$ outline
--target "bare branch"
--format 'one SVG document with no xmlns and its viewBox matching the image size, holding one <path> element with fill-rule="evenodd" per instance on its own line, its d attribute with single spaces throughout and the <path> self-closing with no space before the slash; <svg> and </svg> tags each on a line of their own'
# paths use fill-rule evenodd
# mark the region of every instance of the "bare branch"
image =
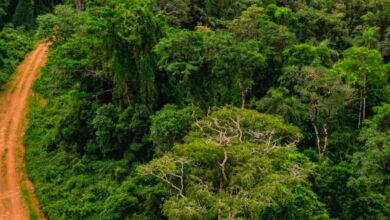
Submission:
<svg viewBox="0 0 390 220">
<path fill-rule="evenodd" d="M 225 147 L 223 147 L 224 153 L 224 158 L 223 162 L 218 165 L 220 165 L 222 174 L 225 181 L 227 181 L 227 176 L 225 172 L 225 166 L 227 162 L 228 158 L 228 156 L 227 151 Z"/>
</svg>

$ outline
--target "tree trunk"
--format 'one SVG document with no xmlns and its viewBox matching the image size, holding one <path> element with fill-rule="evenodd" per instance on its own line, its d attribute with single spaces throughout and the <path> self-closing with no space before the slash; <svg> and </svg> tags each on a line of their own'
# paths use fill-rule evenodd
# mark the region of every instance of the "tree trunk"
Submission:
<svg viewBox="0 0 390 220">
<path fill-rule="evenodd" d="M 229 220 L 234 220 L 235 218 L 235 214 L 233 212 L 229 212 Z"/>
<path fill-rule="evenodd" d="M 223 147 L 224 153 L 224 159 L 222 163 L 220 163 L 221 170 L 223 177 L 223 178 L 227 183 L 228 178 L 227 180 L 227 176 L 225 170 L 225 166 L 227 162 L 228 158 L 227 150 L 226 150 L 225 146 Z"/>
<path fill-rule="evenodd" d="M 246 104 L 246 90 L 243 85 L 241 81 L 238 82 L 239 85 L 241 97 L 241 109 L 244 109 Z"/>
<path fill-rule="evenodd" d="M 221 208 L 218 208 L 218 220 L 222 220 L 222 212 Z"/>
<path fill-rule="evenodd" d="M 241 103 L 241 109 L 244 109 L 246 104 L 245 95 L 245 93 L 243 92 L 241 92 L 241 98 L 242 96 L 241 100 L 242 98 Z"/>
<path fill-rule="evenodd" d="M 362 89 L 360 89 L 360 93 L 359 104 L 359 114 L 358 125 L 359 130 L 361 126 L 362 115 L 363 101 L 363 93 Z"/>
<path fill-rule="evenodd" d="M 322 158 L 325 154 L 328 142 L 328 127 L 326 123 L 323 124 L 324 138 L 324 143 L 322 149 L 322 156 L 321 156 Z"/>
<path fill-rule="evenodd" d="M 366 116 L 366 97 L 364 97 L 363 100 L 363 109 L 362 118 L 362 122 L 365 120 Z"/>
<path fill-rule="evenodd" d="M 84 11 L 85 9 L 85 0 L 75 0 L 75 3 L 77 11 Z"/>
<path fill-rule="evenodd" d="M 218 220 L 222 220 L 222 209 L 223 208 L 219 207 L 217 213 L 218 211 L 217 215 L 218 213 Z M 220 183 L 219 189 L 219 193 L 220 193 L 224 191 L 222 183 Z"/>
<path fill-rule="evenodd" d="M 318 155 L 319 161 L 322 157 L 321 148 L 321 140 L 318 129 L 313 120 L 312 122 L 311 122 L 315 132 L 316 138 L 316 142 L 318 150 Z"/>
<path fill-rule="evenodd" d="M 363 96 L 363 108 L 362 117 L 362 121 L 364 121 L 366 117 L 366 99 L 367 93 L 366 95 L 367 91 L 367 75 L 365 75 L 364 78 Z"/>
</svg>

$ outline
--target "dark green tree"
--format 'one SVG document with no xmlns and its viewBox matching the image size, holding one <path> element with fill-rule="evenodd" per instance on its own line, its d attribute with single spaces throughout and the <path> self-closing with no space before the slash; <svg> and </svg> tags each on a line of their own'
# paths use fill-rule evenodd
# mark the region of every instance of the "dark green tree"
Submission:
<svg viewBox="0 0 390 220">
<path fill-rule="evenodd" d="M 353 218 L 361 217 L 378 219 L 385 218 L 390 214 L 389 191 L 390 169 L 389 171 L 390 157 L 390 104 L 385 104 L 375 108 L 374 107 L 375 115 L 364 123 L 365 125 L 358 139 L 363 142 L 363 147 L 360 152 L 354 153 L 352 163 L 356 168 L 356 174 L 348 180 L 348 186 L 355 190 L 357 193 L 357 198 L 349 202 L 351 208 L 348 214 Z M 352 211 L 353 207 L 358 207 L 360 209 Z"/>
<path fill-rule="evenodd" d="M 138 172 L 142 175 L 154 177 L 164 183 L 173 191 L 163 206 L 163 212 L 168 218 L 183 219 L 216 218 L 221 219 L 226 218 L 230 219 L 241 218 L 267 219 L 278 218 L 284 219 L 299 218 L 314 218 L 327 219 L 328 215 L 314 193 L 309 190 L 307 178 L 311 171 L 312 164 L 301 154 L 296 151 L 293 143 L 299 140 L 300 136 L 299 130 L 295 127 L 285 124 L 278 118 L 253 111 L 234 108 L 224 108 L 214 112 L 204 119 L 194 123 L 192 132 L 185 139 L 185 143 L 175 145 L 172 151 L 165 154 L 138 168 Z M 307 204 L 305 211 L 299 207 L 303 203 Z"/>
<path fill-rule="evenodd" d="M 388 90 L 387 86 L 388 74 L 388 70 L 387 66 L 383 64 L 383 59 L 378 51 L 362 47 L 352 47 L 344 52 L 344 59 L 338 62 L 335 67 L 336 71 L 352 86 L 356 89 L 357 94 L 355 95 L 355 99 L 358 104 L 358 128 L 362 126 L 362 121 L 366 119 L 368 109 L 369 109 L 383 101 L 388 101 Z"/>
<path fill-rule="evenodd" d="M 30 30 L 34 24 L 34 1 L 32 0 L 19 0 L 16 8 L 15 13 L 13 16 L 13 24 L 16 26 L 23 26 Z"/>
</svg>

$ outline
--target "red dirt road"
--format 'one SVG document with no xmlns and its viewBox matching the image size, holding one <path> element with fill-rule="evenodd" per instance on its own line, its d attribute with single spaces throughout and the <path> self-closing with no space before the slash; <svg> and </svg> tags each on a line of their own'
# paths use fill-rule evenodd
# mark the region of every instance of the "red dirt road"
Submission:
<svg viewBox="0 0 390 220">
<path fill-rule="evenodd" d="M 45 64 L 47 57 L 48 43 L 40 43 L 33 52 L 28 55 L 18 68 L 15 78 L 14 78 L 0 97 L 0 220 L 18 220 L 29 219 L 30 213 L 25 196 L 26 190 L 30 191 L 31 198 L 30 205 L 40 217 L 38 203 L 32 191 L 31 185 L 26 177 L 24 166 L 24 147 L 22 144 L 24 131 L 24 127 L 26 119 L 25 109 L 28 98 L 31 93 L 32 86 L 41 68 Z M 27 186 L 25 191 L 21 190 L 21 185 Z"/>
</svg>

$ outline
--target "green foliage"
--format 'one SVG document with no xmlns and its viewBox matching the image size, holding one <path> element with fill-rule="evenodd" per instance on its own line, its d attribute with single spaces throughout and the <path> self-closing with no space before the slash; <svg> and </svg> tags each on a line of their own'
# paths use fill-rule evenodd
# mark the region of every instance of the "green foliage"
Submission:
<svg viewBox="0 0 390 220">
<path fill-rule="evenodd" d="M 192 23 L 194 18 L 193 18 L 191 14 L 191 0 L 157 0 L 157 4 L 161 9 L 164 14 L 167 18 L 168 23 L 172 25 L 178 25 L 178 26 L 187 24 Z"/>
<path fill-rule="evenodd" d="M 387 28 L 385 34 L 383 42 L 380 43 L 380 48 L 383 56 L 388 58 L 389 57 L 390 57 L 390 28 Z"/>
<path fill-rule="evenodd" d="M 188 107 L 180 109 L 173 105 L 165 105 L 160 111 L 156 112 L 156 114 L 151 116 L 150 136 L 155 145 L 156 144 L 160 151 L 166 150 L 173 146 L 174 142 L 180 142 L 184 136 L 188 133 L 191 127 L 192 122 L 198 118 L 200 114 L 199 112 L 200 110 L 194 107 Z"/>
<path fill-rule="evenodd" d="M 48 38 L 53 41 L 53 43 L 61 42 L 65 42 L 74 32 L 74 28 L 78 20 L 78 16 L 76 16 L 76 10 L 66 5 L 59 5 L 54 8 L 54 14 L 50 13 L 43 15 L 39 16 L 37 19 L 38 26 L 37 35 L 40 38 Z"/>
<path fill-rule="evenodd" d="M 194 139 L 202 137 L 207 138 L 208 136 L 217 138 L 221 129 L 225 135 L 229 137 L 229 141 L 233 142 L 237 141 L 241 142 L 245 141 L 259 143 L 267 143 L 271 140 L 267 138 L 273 138 L 275 142 L 274 144 L 282 144 L 298 142 L 301 137 L 301 135 L 298 128 L 293 126 L 284 124 L 282 119 L 274 116 L 259 113 L 253 110 L 241 110 L 237 108 L 223 108 L 214 112 L 208 117 L 197 122 L 192 126 L 200 128 L 189 134 L 187 139 Z"/>
<path fill-rule="evenodd" d="M 364 77 L 367 77 L 368 84 L 367 87 L 376 86 L 372 89 L 378 89 L 379 87 L 383 88 L 383 84 L 387 83 L 388 74 L 386 66 L 383 63 L 381 55 L 378 51 L 362 47 L 352 47 L 344 52 L 344 59 L 339 62 L 336 67 L 340 72 L 341 75 L 346 78 L 347 81 L 353 85 L 363 86 L 363 83 L 365 83 Z M 381 93 L 377 90 L 375 90 L 371 93 Z"/>
<path fill-rule="evenodd" d="M 344 78 L 346 82 L 356 89 L 356 93 L 354 96 L 356 103 L 359 103 L 359 110 L 357 110 L 359 116 L 358 127 L 361 127 L 361 121 L 366 118 L 366 112 L 373 107 L 383 101 L 389 102 L 389 89 L 388 80 L 389 68 L 384 63 L 379 51 L 361 47 L 352 47 L 344 52 L 344 59 L 339 61 L 335 66 L 335 70 Z"/>
<path fill-rule="evenodd" d="M 204 34 L 199 32 L 179 31 L 173 33 L 162 39 L 156 47 L 155 50 L 160 57 L 158 64 L 159 68 L 164 68 L 167 73 L 168 83 L 173 90 L 169 89 L 171 94 L 172 94 L 176 97 L 182 96 L 185 98 L 196 92 L 190 90 L 196 89 L 195 84 L 201 85 L 202 79 L 199 75 L 197 77 L 200 82 L 198 83 L 191 79 L 194 74 L 201 69 L 202 61 L 202 57 L 205 51 L 204 46 Z M 187 87 L 187 91 L 183 89 Z M 207 90 L 202 91 L 207 93 Z"/>
<path fill-rule="evenodd" d="M 296 127 L 286 125 L 278 118 L 268 115 L 261 114 L 251 110 L 242 110 L 234 108 L 224 108 L 214 112 L 209 116 L 195 123 L 193 130 L 185 139 L 185 143 L 175 145 L 172 151 L 137 168 L 140 174 L 153 176 L 163 182 L 173 190 L 172 195 L 163 205 L 163 212 L 169 219 L 191 219 L 223 217 L 242 218 L 252 217 L 269 219 L 276 218 L 288 219 L 293 218 L 316 218 L 327 219 L 327 214 L 322 205 L 308 186 L 307 177 L 310 173 L 312 164 L 302 154 L 298 153 L 292 144 L 284 144 L 296 140 L 300 135 Z M 303 211 L 295 206 L 307 201 L 310 205 L 310 209 Z M 285 210 L 289 210 L 285 215 Z"/>
<path fill-rule="evenodd" d="M 75 11 L 73 2 L 52 8 L 53 1 L 38 2 L 32 7 L 27 0 L 21 1 L 15 14 L 13 1 L 5 11 L 5 4 L 0 0 L 0 17 L 7 21 L 14 19 L 22 26 L 33 27 L 34 19 L 22 21 L 33 11 L 38 15 L 43 11 L 53 11 L 37 17 L 37 36 L 53 41 L 47 66 L 35 86 L 36 94 L 30 104 L 30 117 L 26 137 L 28 170 L 48 219 L 314 219 L 384 219 L 389 215 L 388 156 L 389 67 L 389 5 L 387 0 L 320 1 L 260 0 L 168 0 L 87 1 L 85 10 Z M 31 33 L 5 28 L 0 35 L 0 83 L 5 82 L 29 46 Z"/>
<path fill-rule="evenodd" d="M 343 162 L 339 164 L 333 164 L 328 160 L 321 162 L 318 167 L 318 175 L 315 180 L 315 188 L 318 194 L 324 197 L 322 200 L 326 203 L 332 216 L 339 216 L 345 219 L 384 219 L 389 215 L 388 192 L 388 184 L 389 172 L 387 168 L 389 155 L 389 126 L 388 122 L 389 112 L 389 105 L 386 104 L 376 108 L 374 117 L 366 121 L 358 140 L 363 141 L 363 150 L 352 155 L 352 163 Z"/>
<path fill-rule="evenodd" d="M 339 68 L 341 68 L 341 74 L 345 75 L 349 81 L 353 84 L 361 82 L 361 75 L 367 74 L 367 75 L 371 76 L 373 83 L 380 81 L 386 81 L 386 77 L 385 66 L 383 65 L 381 57 L 378 51 L 360 47 L 354 47 L 349 49 L 344 52 L 344 59 L 338 65 Z M 359 70 L 361 71 L 359 74 Z"/>
<path fill-rule="evenodd" d="M 356 199 L 356 192 L 347 185 L 349 178 L 353 175 L 354 167 L 350 163 L 344 162 L 337 164 L 334 163 L 328 159 L 325 159 L 318 164 L 316 168 L 316 173 L 314 181 L 314 190 L 319 196 L 321 201 L 326 204 L 327 209 L 331 217 L 339 217 L 345 219 L 351 218 L 351 216 L 348 216 L 347 211 L 352 213 L 356 211 L 353 207 L 350 206 L 351 202 Z"/>
<path fill-rule="evenodd" d="M 314 8 L 310 7 L 305 7 L 300 9 L 297 13 L 298 21 L 298 27 L 296 28 L 296 32 L 299 39 L 301 39 L 306 42 L 318 43 L 324 40 L 329 40 L 335 47 L 342 48 L 349 43 L 349 39 L 346 26 L 346 21 L 340 19 L 336 16 Z"/>
<path fill-rule="evenodd" d="M 116 188 L 120 186 L 119 182 L 127 173 L 125 161 L 90 161 L 85 158 L 79 158 L 75 155 L 70 155 L 62 151 L 48 152 L 43 148 L 31 142 L 28 142 L 31 148 L 28 149 L 29 175 L 34 181 L 36 188 L 36 192 L 40 200 L 44 214 L 56 219 L 93 219 L 100 218 L 101 213 L 105 212 L 105 201 L 111 195 L 115 193 Z"/>
<path fill-rule="evenodd" d="M 32 0 L 19 0 L 18 3 L 13 19 L 13 24 L 16 26 L 23 26 L 29 29 L 34 25 L 34 1 Z"/>
<path fill-rule="evenodd" d="M 153 14 L 152 9 L 152 5 L 147 1 L 137 1 L 133 0 L 125 4 L 120 4 L 112 12 L 112 18 L 107 20 L 109 29 L 113 26 L 115 30 L 111 30 L 107 34 L 107 41 L 111 43 L 108 48 L 112 54 L 111 62 L 113 78 L 116 85 L 114 88 L 114 96 L 118 98 L 120 102 L 126 105 L 136 103 L 141 103 L 146 105 L 152 109 L 156 97 L 155 78 L 154 73 L 156 66 L 156 60 L 155 55 L 152 50 L 157 43 L 162 34 L 163 24 L 157 15 Z M 132 54 L 130 58 L 123 57 L 123 54 Z M 133 84 L 133 87 L 127 87 L 127 83 Z M 128 75 L 127 72 L 131 72 L 135 75 Z M 135 83 L 133 79 L 138 79 Z"/>
<path fill-rule="evenodd" d="M 126 159 L 131 160 L 135 159 L 135 154 L 141 149 L 143 142 L 143 134 L 147 132 L 148 126 L 147 122 L 149 114 L 146 106 L 141 106 L 129 107 L 125 109 L 119 109 L 111 104 L 100 106 L 96 111 L 96 115 L 91 123 L 94 131 L 95 131 L 95 139 L 96 143 L 89 143 L 86 150 L 91 153 L 96 152 L 102 153 L 103 155 L 112 154 L 118 155 L 121 152 L 125 152 Z"/>
<path fill-rule="evenodd" d="M 358 192 L 358 198 L 352 202 L 351 206 L 359 207 L 359 212 L 349 214 L 353 216 L 364 216 L 368 218 L 374 217 L 377 218 L 386 218 L 390 212 L 390 206 L 388 202 L 389 198 L 389 171 L 388 166 L 390 162 L 390 126 L 389 122 L 390 112 L 390 104 L 384 104 L 384 105 L 374 108 L 375 114 L 372 119 L 365 121 L 365 127 L 361 132 L 359 139 L 364 143 L 362 151 L 354 154 L 352 161 L 357 170 L 355 176 L 349 180 L 348 185 Z"/>
<path fill-rule="evenodd" d="M 304 120 L 307 119 L 307 106 L 300 102 L 298 98 L 290 96 L 289 92 L 286 88 L 280 87 L 282 88 L 272 89 L 268 92 L 266 96 L 259 100 L 251 102 L 251 105 L 258 111 L 270 114 L 274 114 L 282 116 L 286 122 L 291 123 L 297 125 L 301 125 Z"/>
<path fill-rule="evenodd" d="M 243 42 L 234 42 L 231 35 L 200 31 L 199 32 L 181 31 L 177 31 L 162 40 L 156 47 L 156 53 L 160 54 L 161 59 L 158 64 L 162 68 L 168 73 L 169 82 L 173 82 L 172 87 L 176 87 L 177 96 L 181 96 L 178 101 L 181 103 L 191 101 L 198 103 L 202 106 L 239 103 L 245 106 L 246 94 L 252 88 L 254 77 L 259 73 L 260 69 L 264 64 L 264 56 L 257 50 L 257 42 L 253 41 Z M 208 70 L 212 74 L 206 74 Z M 186 89 L 189 92 L 183 94 Z M 198 85 L 203 85 L 203 88 Z"/>
<path fill-rule="evenodd" d="M 242 14 L 235 19 L 230 22 L 229 28 L 236 38 L 240 40 L 256 39 L 265 45 L 262 47 L 266 46 L 270 47 L 269 49 L 263 48 L 267 51 L 269 50 L 273 51 L 275 50 L 280 52 L 282 50 L 286 47 L 292 45 L 290 44 L 294 42 L 295 38 L 294 34 L 290 32 L 287 26 L 285 26 L 283 22 L 289 22 L 289 19 L 294 20 L 294 18 L 289 18 L 285 20 L 280 18 L 283 16 L 281 11 L 286 11 L 284 16 L 292 16 L 289 10 L 285 8 L 280 8 L 273 5 L 266 9 L 253 5 L 247 8 Z"/>
<path fill-rule="evenodd" d="M 33 45 L 33 40 L 30 36 L 30 33 L 23 30 L 19 29 L 4 28 L 4 29 L 0 31 L 0 87 L 4 85 L 9 79 L 11 75 L 15 70 L 17 66 L 27 53 L 27 52 L 31 50 Z"/>
<path fill-rule="evenodd" d="M 261 52 L 265 59 L 265 65 L 263 67 L 262 74 L 255 75 L 254 80 L 254 84 L 263 85 L 262 87 L 258 86 L 256 90 L 253 90 L 257 96 L 262 96 L 273 86 L 269 86 L 276 82 L 281 73 L 283 54 L 282 54 L 285 49 L 293 45 L 296 41 L 295 35 L 288 26 L 295 19 L 293 15 L 289 14 L 287 8 L 277 7 L 271 4 L 267 8 L 259 7 L 255 5 L 250 6 L 237 17 L 229 22 L 228 28 L 236 40 L 245 42 L 252 40 L 258 43 L 259 52 Z M 284 12 L 286 16 L 292 16 L 285 19 L 277 18 L 283 14 Z"/>
<path fill-rule="evenodd" d="M 9 1 L 7 0 L 1 0 L 0 3 L 0 30 L 1 30 L 5 23 L 5 19 L 4 19 L 7 14 L 7 9 L 9 6 Z"/>
<path fill-rule="evenodd" d="M 307 66 L 319 66 L 330 67 L 333 63 L 337 56 L 337 52 L 327 47 L 326 42 L 324 42 L 317 47 L 306 44 L 297 44 L 290 48 L 286 49 L 283 53 L 286 66 L 296 66 L 300 67 Z"/>
<path fill-rule="evenodd" d="M 376 27 L 357 27 L 360 29 L 364 29 L 362 30 L 357 30 L 357 36 L 353 39 L 354 41 L 354 45 L 361 46 L 373 49 L 377 49 L 378 48 L 379 40 L 378 28 Z"/>
<path fill-rule="evenodd" d="M 284 73 L 279 79 L 282 85 L 291 90 L 293 96 L 296 96 L 297 100 L 302 103 L 304 107 L 297 108 L 296 113 L 301 115 L 301 120 L 309 125 L 306 129 L 311 129 L 311 135 L 305 135 L 308 145 L 317 145 L 318 159 L 321 159 L 327 152 L 329 142 L 332 142 L 332 132 L 339 128 L 337 119 L 343 116 L 344 110 L 350 102 L 353 91 L 349 85 L 344 83 L 343 78 L 333 70 L 327 69 L 332 66 L 337 54 L 335 51 L 327 47 L 326 42 L 323 42 L 317 47 L 306 44 L 302 44 L 296 45 L 284 51 L 285 61 Z M 282 101 L 277 104 L 282 105 Z M 337 143 L 341 145 L 345 143 Z M 340 139 L 336 141 L 340 142 Z"/>
<path fill-rule="evenodd" d="M 148 116 L 140 121 L 135 109 L 125 109 L 116 120 L 115 128 L 105 126 L 107 132 L 113 132 L 117 141 L 103 146 L 102 153 L 108 154 L 115 150 L 119 152 L 115 147 L 111 149 L 107 146 L 125 147 L 126 152 L 123 160 L 116 159 L 94 160 L 96 153 L 91 151 L 88 155 L 82 156 L 73 150 L 82 150 L 84 146 L 72 146 L 74 143 L 66 143 L 71 133 L 76 132 L 78 137 L 82 134 L 79 128 L 71 127 L 61 128 L 70 116 L 78 123 L 72 111 L 78 104 L 74 98 L 78 95 L 74 87 L 68 91 L 64 88 L 53 91 L 41 90 L 48 82 L 53 83 L 58 76 L 60 81 L 65 83 L 60 75 L 44 75 L 37 83 L 36 89 L 50 98 L 50 103 L 40 96 L 35 96 L 30 103 L 30 114 L 31 118 L 24 141 L 28 144 L 27 156 L 29 175 L 37 188 L 36 192 L 40 200 L 44 214 L 56 219 L 87 219 L 112 218 L 121 219 L 121 216 L 139 215 L 153 220 L 155 215 L 154 205 L 159 202 L 153 195 L 165 194 L 163 190 L 159 191 L 158 187 L 143 188 L 142 181 L 129 177 L 131 172 L 128 168 L 129 161 L 135 161 L 134 153 L 139 150 L 132 141 L 132 147 L 123 143 L 127 140 L 128 134 L 141 133 L 143 124 L 143 120 L 147 120 Z M 104 115 L 104 110 L 111 107 L 103 106 L 97 110 L 99 114 L 94 119 L 95 125 L 100 119 L 108 120 Z M 96 125 L 97 131 L 96 141 L 104 141 L 105 136 L 101 126 Z M 129 181 L 135 182 L 137 188 L 130 188 Z M 144 204 L 144 208 L 140 208 L 141 201 L 150 201 Z M 132 128 L 129 126 L 138 126 L 141 121 L 141 127 Z M 137 214 L 132 206 L 139 209 Z M 61 148 L 57 145 L 61 140 Z"/>
</svg>

